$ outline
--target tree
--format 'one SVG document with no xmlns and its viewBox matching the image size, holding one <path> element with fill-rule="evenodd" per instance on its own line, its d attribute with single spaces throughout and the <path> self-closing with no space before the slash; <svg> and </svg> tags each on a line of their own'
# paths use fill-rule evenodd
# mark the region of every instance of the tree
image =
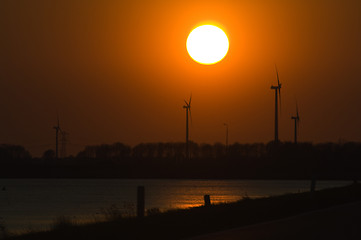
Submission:
<svg viewBox="0 0 361 240">
<path fill-rule="evenodd" d="M 43 154 L 42 158 L 45 160 L 51 160 L 55 159 L 55 151 L 51 149 L 47 149 L 49 150 L 46 150 Z"/>
</svg>

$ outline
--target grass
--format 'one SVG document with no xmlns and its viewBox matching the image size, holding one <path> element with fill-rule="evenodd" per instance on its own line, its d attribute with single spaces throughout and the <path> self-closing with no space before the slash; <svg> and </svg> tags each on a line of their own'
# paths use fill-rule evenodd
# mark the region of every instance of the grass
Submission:
<svg viewBox="0 0 361 240">
<path fill-rule="evenodd" d="M 4 222 L 2 221 L 0 221 L 0 239 L 5 239 L 9 237 L 9 233 Z"/>
<path fill-rule="evenodd" d="M 106 221 L 115 221 L 121 219 L 123 216 L 123 214 L 120 208 L 115 204 L 114 204 L 109 207 L 110 208 L 102 209 L 101 211 L 102 215 L 103 215 Z"/>
<path fill-rule="evenodd" d="M 15 240 L 20 240 L 65 239 L 69 240 L 76 239 L 172 239 L 179 239 L 241 226 L 249 225 L 272 220 L 284 218 L 305 212 L 329 207 L 337 205 L 361 200 L 361 184 L 354 184 L 350 186 L 317 191 L 311 194 L 310 192 L 283 195 L 265 198 L 254 199 L 246 198 L 234 203 L 213 205 L 209 207 L 199 207 L 188 209 L 173 210 L 161 213 L 156 210 L 152 210 L 146 217 L 139 219 L 133 217 L 127 218 L 122 217 L 105 222 L 94 223 L 85 225 L 75 225 L 71 224 L 64 226 L 64 220 L 60 221 L 61 228 L 58 227 L 46 232 L 32 233 L 11 238 Z"/>
<path fill-rule="evenodd" d="M 71 217 L 65 216 L 58 216 L 54 221 L 52 227 L 53 230 L 61 230 L 66 229 L 73 226 L 77 225 L 77 224 Z"/>
</svg>

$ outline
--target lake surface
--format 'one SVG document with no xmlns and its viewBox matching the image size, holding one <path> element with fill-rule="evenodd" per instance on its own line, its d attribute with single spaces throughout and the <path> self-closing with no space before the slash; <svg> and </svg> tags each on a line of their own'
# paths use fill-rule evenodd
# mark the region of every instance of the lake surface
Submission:
<svg viewBox="0 0 361 240">
<path fill-rule="evenodd" d="M 0 221 L 9 230 L 15 232 L 21 232 L 32 230 L 48 229 L 57 217 L 65 216 L 80 222 L 84 222 L 98 220 L 104 218 L 104 211 L 112 206 L 116 206 L 122 210 L 124 215 L 135 214 L 137 186 L 145 186 L 145 209 L 157 208 L 163 211 L 174 208 L 186 208 L 198 206 L 204 204 L 203 195 L 210 195 L 212 203 L 231 202 L 247 197 L 254 198 L 279 195 L 298 192 L 309 191 L 311 181 L 259 180 L 169 180 L 164 179 L 160 180 L 124 179 L 0 179 Z M 317 181 L 316 189 L 344 186 L 352 183 L 348 181 Z"/>
</svg>

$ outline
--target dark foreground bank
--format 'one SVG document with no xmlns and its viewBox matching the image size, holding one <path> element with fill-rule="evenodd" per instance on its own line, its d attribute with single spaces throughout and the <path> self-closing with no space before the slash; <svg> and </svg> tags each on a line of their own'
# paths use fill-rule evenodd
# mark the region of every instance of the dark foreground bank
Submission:
<svg viewBox="0 0 361 240">
<path fill-rule="evenodd" d="M 309 212 L 278 220 L 266 222 L 249 226 L 245 226 L 189 238 L 188 240 L 272 240 L 318 240 L 322 239 L 331 240 L 361 240 L 361 201 L 349 203 Z"/>
<path fill-rule="evenodd" d="M 238 202 L 226 204 L 213 205 L 209 207 L 201 207 L 183 210 L 176 210 L 159 214 L 155 213 L 142 219 L 130 218 L 132 219 L 120 219 L 109 222 L 96 223 L 82 226 L 69 226 L 68 224 L 60 225 L 54 230 L 46 232 L 34 233 L 30 233 L 25 235 L 9 238 L 12 239 L 34 239 L 38 240 L 47 239 L 60 239 L 64 240 L 79 239 L 180 239 L 224 230 L 288 217 L 303 213 L 326 208 L 347 203 L 361 201 L 361 188 L 360 184 L 354 184 L 346 187 L 322 190 L 312 193 L 306 193 L 290 194 L 274 197 L 255 199 L 244 199 Z"/>
</svg>

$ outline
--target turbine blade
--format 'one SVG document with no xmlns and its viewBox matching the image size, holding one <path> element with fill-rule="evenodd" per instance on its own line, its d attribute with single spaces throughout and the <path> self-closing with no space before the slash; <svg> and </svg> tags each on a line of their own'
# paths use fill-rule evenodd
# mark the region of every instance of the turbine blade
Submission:
<svg viewBox="0 0 361 240">
<path fill-rule="evenodd" d="M 278 86 L 280 87 L 279 77 L 278 70 L 276 64 L 275 65 L 275 66 L 277 77 Z"/>
<path fill-rule="evenodd" d="M 189 101 L 189 107 L 191 105 L 192 95 L 191 93 Z"/>
<path fill-rule="evenodd" d="M 296 100 L 296 112 L 297 116 L 296 114 L 297 118 L 298 120 L 299 118 L 298 105 Z"/>
<path fill-rule="evenodd" d="M 185 103 L 188 108 L 188 106 L 189 105 L 186 100 L 184 100 Z"/>
</svg>

